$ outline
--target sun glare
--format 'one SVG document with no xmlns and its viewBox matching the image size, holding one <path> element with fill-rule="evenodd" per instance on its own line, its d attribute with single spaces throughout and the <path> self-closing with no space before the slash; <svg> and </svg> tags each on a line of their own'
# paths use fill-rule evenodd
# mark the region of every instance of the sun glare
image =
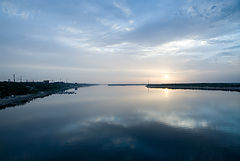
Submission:
<svg viewBox="0 0 240 161">
<path fill-rule="evenodd" d="M 164 76 L 165 81 L 166 80 L 170 79 L 169 78 L 169 77 L 166 73 Z"/>
<path fill-rule="evenodd" d="M 168 97 L 168 89 L 166 87 L 164 90 L 165 97 Z"/>
</svg>

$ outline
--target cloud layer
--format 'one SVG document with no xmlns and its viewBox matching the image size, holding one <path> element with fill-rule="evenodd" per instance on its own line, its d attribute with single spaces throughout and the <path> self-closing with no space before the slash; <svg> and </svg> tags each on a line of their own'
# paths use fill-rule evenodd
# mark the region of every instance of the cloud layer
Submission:
<svg viewBox="0 0 240 161">
<path fill-rule="evenodd" d="M 77 81 L 82 82 L 145 82 L 149 79 L 154 83 L 169 82 L 240 82 L 240 2 L 236 0 L 190 0 L 186 1 L 170 0 L 161 1 L 153 0 L 146 1 L 122 0 L 104 1 L 90 0 L 73 1 L 59 0 L 48 1 L 42 0 L 31 1 L 3 0 L 0 4 L 0 66 L 0 80 L 6 80 L 14 73 L 27 79 L 41 80 L 45 79 Z M 163 79 L 168 74 L 169 80 Z"/>
</svg>

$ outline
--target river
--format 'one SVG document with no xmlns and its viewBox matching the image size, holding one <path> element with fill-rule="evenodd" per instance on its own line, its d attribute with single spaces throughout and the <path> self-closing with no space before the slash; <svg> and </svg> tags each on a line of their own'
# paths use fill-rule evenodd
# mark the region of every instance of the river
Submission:
<svg viewBox="0 0 240 161">
<path fill-rule="evenodd" d="M 0 161 L 14 161 L 47 160 L 56 161 L 63 160 L 70 161 L 81 160 L 85 161 L 90 160 L 139 160 L 190 160 L 224 160 L 228 161 L 235 160 L 240 160 L 240 92 L 188 90 L 152 89 L 148 89 L 143 86 L 126 86 L 122 87 L 118 86 L 91 86 L 77 89 L 75 94 L 55 94 L 48 97 L 36 99 L 26 104 L 18 106 L 7 108 L 0 111 Z"/>
</svg>

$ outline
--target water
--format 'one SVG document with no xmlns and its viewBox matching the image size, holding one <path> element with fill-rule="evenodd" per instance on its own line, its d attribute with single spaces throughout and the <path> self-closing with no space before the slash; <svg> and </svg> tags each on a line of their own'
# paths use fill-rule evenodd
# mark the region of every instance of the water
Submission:
<svg viewBox="0 0 240 161">
<path fill-rule="evenodd" d="M 74 95 L 63 95 L 57 94 L 47 97 L 35 100 L 27 104 L 5 109 L 0 111 L 0 161 L 29 160 L 65 160 L 69 161 L 74 160 L 151 160 L 201 160 L 205 161 L 212 160 L 222 161 L 240 160 L 240 93 L 235 92 L 215 91 L 185 90 L 155 89 L 148 89 L 142 86 L 122 87 L 95 86 L 93 87 L 79 88 Z"/>
</svg>

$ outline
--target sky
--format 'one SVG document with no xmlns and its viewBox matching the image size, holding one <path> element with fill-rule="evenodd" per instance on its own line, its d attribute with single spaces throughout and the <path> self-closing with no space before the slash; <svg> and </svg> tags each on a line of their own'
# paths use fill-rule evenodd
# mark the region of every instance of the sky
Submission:
<svg viewBox="0 0 240 161">
<path fill-rule="evenodd" d="M 75 82 L 102 83 L 147 83 L 148 79 L 152 83 L 208 82 L 240 82 L 240 0 L 234 0 L 110 0 L 0 0 L 0 80 L 12 79 L 12 75 L 16 74 L 17 81 L 21 77 L 25 81 L 50 79 L 48 80 Z"/>
</svg>

